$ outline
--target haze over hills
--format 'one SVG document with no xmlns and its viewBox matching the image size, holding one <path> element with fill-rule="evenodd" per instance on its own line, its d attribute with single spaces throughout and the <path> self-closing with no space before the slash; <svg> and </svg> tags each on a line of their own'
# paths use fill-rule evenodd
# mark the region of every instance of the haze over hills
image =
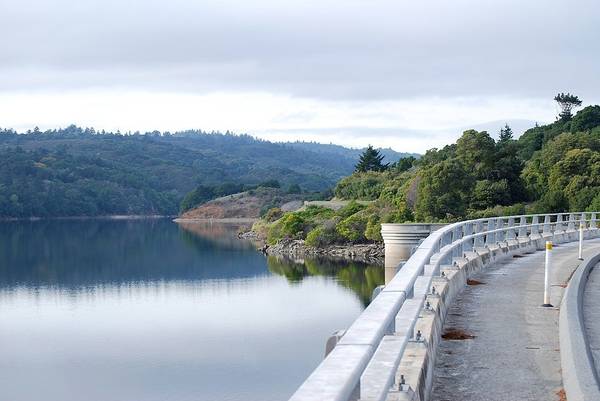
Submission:
<svg viewBox="0 0 600 401">
<path fill-rule="evenodd" d="M 36 130 L 21 134 L 11 130 L 0 130 L 0 217 L 28 217 L 87 216 L 125 214 L 177 214 L 182 198 L 199 185 L 218 185 L 229 182 L 244 185 L 256 185 L 266 181 L 278 180 L 283 188 L 296 184 L 306 191 L 322 191 L 332 187 L 341 178 L 352 173 L 361 150 L 332 145 L 289 143 L 275 143 L 256 139 L 250 136 L 194 131 L 161 134 L 157 131 L 144 134 L 123 135 L 70 126 L 64 129 L 44 131 Z M 405 155 L 386 149 L 386 162 L 393 162 Z"/>
<path fill-rule="evenodd" d="M 284 143 L 288 146 L 300 149 L 312 151 L 317 153 L 332 154 L 357 160 L 365 149 L 366 148 L 351 148 L 329 143 L 331 144 L 325 144 L 314 142 L 297 141 L 295 142 L 290 142 Z M 384 157 L 385 162 L 393 163 L 401 158 L 409 157 L 410 156 L 419 158 L 420 154 L 407 152 L 398 152 L 390 148 L 378 148 L 379 151 Z"/>
</svg>

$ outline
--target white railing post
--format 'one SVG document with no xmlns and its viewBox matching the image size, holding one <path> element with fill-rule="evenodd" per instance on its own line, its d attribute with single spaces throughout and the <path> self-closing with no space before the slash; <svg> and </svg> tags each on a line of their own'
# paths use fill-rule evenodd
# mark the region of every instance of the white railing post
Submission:
<svg viewBox="0 0 600 401">
<path fill-rule="evenodd" d="M 590 226 L 591 229 L 595 229 L 597 228 L 597 224 L 596 213 L 592 213 L 591 215 Z"/>
<path fill-rule="evenodd" d="M 490 219 L 487 223 L 487 232 L 485 240 L 485 245 L 489 247 L 493 245 L 495 245 L 496 241 L 495 234 L 496 233 L 490 232 L 495 230 L 495 224 L 494 220 Z"/>
<path fill-rule="evenodd" d="M 515 219 L 512 217 L 511 216 L 508 220 L 508 225 L 509 229 L 507 232 L 506 239 L 508 240 L 512 240 L 516 239 L 516 236 L 514 228 L 515 224 Z"/>
<path fill-rule="evenodd" d="M 475 239 L 474 243 L 474 247 L 477 248 L 481 248 L 486 245 L 485 244 L 483 235 L 478 235 Z M 481 221 L 477 221 L 475 227 L 475 234 L 479 234 L 483 232 L 483 222 Z"/>
<path fill-rule="evenodd" d="M 467 236 L 471 236 L 473 233 L 473 223 L 469 222 L 470 223 L 466 223 L 463 227 L 463 238 Z M 463 244 L 463 254 L 464 256 L 464 252 L 468 252 L 473 250 L 474 244 L 474 240 L 470 240 Z"/>
<path fill-rule="evenodd" d="M 543 234 L 549 235 L 552 232 L 551 227 L 551 215 L 545 215 L 544 217 Z"/>
<path fill-rule="evenodd" d="M 576 231 L 575 222 L 575 216 L 572 212 L 571 214 L 570 212 L 569 217 L 567 231 Z"/>
<path fill-rule="evenodd" d="M 518 234 L 518 238 L 521 239 L 526 239 L 527 237 L 528 231 L 526 226 L 527 224 L 527 219 L 525 216 L 521 216 L 523 217 L 520 217 Z"/>
<path fill-rule="evenodd" d="M 532 226 L 530 232 L 530 238 L 536 240 L 540 238 L 540 232 L 539 215 L 538 217 L 537 215 L 532 217 Z"/>
<path fill-rule="evenodd" d="M 496 241 L 497 243 L 504 242 L 505 240 L 505 233 L 504 231 L 500 231 L 496 233 Z M 497 220 L 496 229 L 499 230 L 503 229 L 504 225 L 504 221 L 503 218 L 498 218 Z"/>
<path fill-rule="evenodd" d="M 580 221 L 579 234 L 579 254 L 578 258 L 579 260 L 583 260 L 583 243 L 584 231 L 585 223 L 582 219 L 582 221 Z"/>
<path fill-rule="evenodd" d="M 544 282 L 544 300 L 543 307 L 554 307 L 550 302 L 550 277 L 551 259 L 552 245 L 552 241 L 546 241 L 545 269 Z"/>
<path fill-rule="evenodd" d="M 563 215 L 559 213 L 558 215 L 557 213 L 557 218 L 554 232 L 559 234 L 563 232 L 563 223 L 562 225 L 563 219 Z"/>
</svg>

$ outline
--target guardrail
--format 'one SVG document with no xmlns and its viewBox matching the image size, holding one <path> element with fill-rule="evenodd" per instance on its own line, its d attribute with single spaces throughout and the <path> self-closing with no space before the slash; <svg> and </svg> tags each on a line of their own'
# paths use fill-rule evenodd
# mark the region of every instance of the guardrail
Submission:
<svg viewBox="0 0 600 401">
<path fill-rule="evenodd" d="M 414 330 L 428 295 L 436 291 L 432 286 L 433 279 L 440 276 L 442 268 L 455 266 L 462 259 L 489 253 L 502 246 L 517 248 L 536 244 L 536 248 L 543 249 L 545 238 L 552 238 L 557 242 L 577 240 L 579 224 L 584 224 L 586 231 L 597 230 L 597 213 L 572 213 L 543 214 L 487 218 L 460 222 L 447 225 L 430 234 L 415 250 L 410 258 L 343 335 L 335 347 L 292 396 L 290 401 L 334 401 L 367 400 L 382 401 L 386 399 L 391 389 L 397 387 L 396 373 L 405 349 L 411 341 L 419 340 L 420 332 L 415 335 Z"/>
<path fill-rule="evenodd" d="M 588 278 L 592 270 L 600 261 L 600 252 L 583 261 L 570 280 L 562 300 L 559 322 L 559 330 L 562 376 L 567 398 L 572 401 L 600 400 L 600 379 L 597 374 L 584 323 L 583 312 L 583 297 Z"/>
</svg>

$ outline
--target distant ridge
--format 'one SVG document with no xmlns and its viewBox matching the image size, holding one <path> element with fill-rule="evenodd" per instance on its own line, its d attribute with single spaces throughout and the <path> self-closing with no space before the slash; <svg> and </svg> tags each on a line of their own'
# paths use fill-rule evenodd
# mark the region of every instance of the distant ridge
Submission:
<svg viewBox="0 0 600 401">
<path fill-rule="evenodd" d="M 156 131 L 145 133 L 111 133 L 72 125 L 62 129 L 42 131 L 37 129 L 23 133 L 8 129 L 0 129 L 0 218 L 57 217 L 123 215 L 177 215 L 182 198 L 200 185 L 218 185 L 230 183 L 254 185 L 273 180 L 278 181 L 284 190 L 296 184 L 304 191 L 323 191 L 334 186 L 339 179 L 352 173 L 361 151 L 340 146 L 305 143 L 274 143 L 247 135 L 191 130 L 173 133 Z M 397 160 L 402 154 L 389 150 L 384 150 L 388 163 Z"/>
<path fill-rule="evenodd" d="M 315 142 L 295 141 L 297 142 L 284 142 L 286 145 L 305 150 L 321 153 L 333 154 L 350 158 L 357 161 L 360 155 L 366 148 L 348 148 L 340 145 L 332 144 L 323 144 Z M 399 159 L 412 156 L 418 159 L 421 155 L 417 153 L 398 152 L 390 148 L 378 148 L 379 152 L 385 157 L 384 162 L 388 162 L 393 163 L 399 160 Z"/>
</svg>

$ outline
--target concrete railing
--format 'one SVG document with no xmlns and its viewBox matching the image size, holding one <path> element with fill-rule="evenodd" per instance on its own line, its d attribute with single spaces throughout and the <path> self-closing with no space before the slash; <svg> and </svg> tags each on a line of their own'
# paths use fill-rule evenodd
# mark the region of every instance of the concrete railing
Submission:
<svg viewBox="0 0 600 401">
<path fill-rule="evenodd" d="M 592 354 L 584 325 L 583 312 L 583 295 L 589 275 L 594 267 L 600 262 L 600 252 L 587 259 L 580 265 L 570 280 L 563 298 L 560 311 L 559 328 L 562 376 L 567 397 L 569 401 L 585 401 L 600 400 L 600 382 L 595 368 Z"/>
<path fill-rule="evenodd" d="M 334 348 L 291 397 L 290 401 L 333 401 L 364 400 L 382 401 L 387 399 L 406 400 L 427 400 L 430 389 L 436 347 L 448 305 L 463 286 L 469 274 L 508 255 L 544 249 L 546 239 L 558 243 L 577 240 L 579 224 L 585 224 L 585 238 L 598 236 L 596 213 L 580 213 L 512 216 L 478 219 L 449 224 L 432 233 L 419 245 L 411 256 L 339 340 Z M 403 372 L 414 373 L 407 381 Z M 392 228 L 387 226 L 387 237 Z"/>
</svg>

